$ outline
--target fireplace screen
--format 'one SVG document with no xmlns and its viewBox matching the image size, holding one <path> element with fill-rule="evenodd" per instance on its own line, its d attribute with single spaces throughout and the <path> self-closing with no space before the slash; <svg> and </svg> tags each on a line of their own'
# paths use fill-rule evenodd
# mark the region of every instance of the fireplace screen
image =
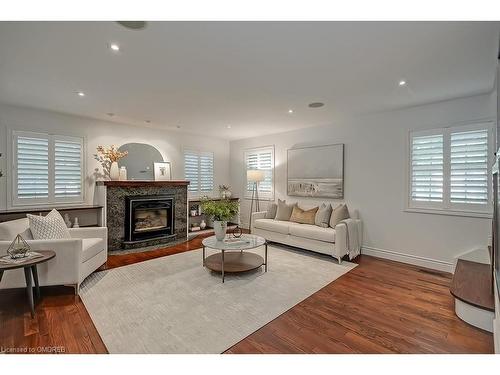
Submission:
<svg viewBox="0 0 500 375">
<path fill-rule="evenodd" d="M 173 198 L 169 196 L 134 196 L 126 198 L 125 239 L 125 241 L 139 241 L 164 237 L 173 235 L 173 209 L 174 205 Z"/>
</svg>

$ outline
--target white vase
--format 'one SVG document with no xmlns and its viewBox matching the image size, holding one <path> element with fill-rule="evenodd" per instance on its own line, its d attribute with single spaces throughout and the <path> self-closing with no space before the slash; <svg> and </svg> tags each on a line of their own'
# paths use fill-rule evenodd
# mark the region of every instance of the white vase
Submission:
<svg viewBox="0 0 500 375">
<path fill-rule="evenodd" d="M 119 174 L 120 176 L 118 164 L 117 162 L 112 162 L 111 166 L 110 167 L 110 173 L 109 173 L 111 181 L 112 180 L 119 180 Z"/>
<path fill-rule="evenodd" d="M 213 222 L 215 235 L 217 240 L 220 241 L 224 240 L 226 235 L 227 227 L 227 222 L 225 221 L 215 221 Z"/>
<path fill-rule="evenodd" d="M 119 170 L 119 180 L 122 181 L 126 181 L 127 179 L 127 171 L 125 166 L 121 166 Z"/>
<path fill-rule="evenodd" d="M 201 224 L 200 222 L 200 227 L 202 230 L 206 228 L 206 223 L 202 218 Z"/>
</svg>

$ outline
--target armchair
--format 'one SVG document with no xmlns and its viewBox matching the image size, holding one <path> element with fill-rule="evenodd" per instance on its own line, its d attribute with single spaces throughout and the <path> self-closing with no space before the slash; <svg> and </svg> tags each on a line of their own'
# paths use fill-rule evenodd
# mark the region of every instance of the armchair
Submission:
<svg viewBox="0 0 500 375">
<path fill-rule="evenodd" d="M 69 228 L 71 239 L 41 240 L 34 240 L 29 229 L 29 222 L 27 218 L 0 223 L 0 256 L 5 255 L 9 246 L 16 235 L 20 233 L 25 239 L 33 251 L 42 250 L 54 250 L 57 256 L 49 261 L 38 266 L 38 274 L 40 286 L 59 285 L 71 285 L 75 287 L 75 294 L 79 293 L 79 287 L 83 280 L 107 261 L 107 227 Z M 0 285 L 0 289 L 16 288 L 25 287 L 24 275 L 20 272 L 5 273 Z"/>
</svg>

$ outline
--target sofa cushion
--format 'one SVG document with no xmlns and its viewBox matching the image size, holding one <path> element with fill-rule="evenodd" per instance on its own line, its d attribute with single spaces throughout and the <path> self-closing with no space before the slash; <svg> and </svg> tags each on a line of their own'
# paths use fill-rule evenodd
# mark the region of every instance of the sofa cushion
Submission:
<svg viewBox="0 0 500 375">
<path fill-rule="evenodd" d="M 1 223 L 0 224 L 0 241 L 13 241 L 17 234 L 21 234 L 21 235 L 25 240 L 32 239 L 31 233 L 29 230 L 29 221 L 26 217 L 21 219 L 13 220 Z"/>
<path fill-rule="evenodd" d="M 341 221 L 349 218 L 350 217 L 348 209 L 346 204 L 341 204 L 339 205 L 333 209 L 330 220 L 330 227 L 333 228 Z"/>
<path fill-rule="evenodd" d="M 86 239 L 82 239 L 82 262 L 84 262 L 90 259 L 96 255 L 104 249 L 104 243 L 103 239 L 99 238 L 90 238 Z"/>
<path fill-rule="evenodd" d="M 289 228 L 289 233 L 294 236 L 299 237 L 311 239 L 321 241 L 335 243 L 335 230 L 331 228 L 325 228 L 319 227 L 315 225 L 305 224 L 301 224 L 299 225 L 291 225 Z"/>
<path fill-rule="evenodd" d="M 276 220 L 285 221 L 289 221 L 291 215 L 293 210 L 294 206 L 296 206 L 296 203 L 292 204 L 286 204 L 286 202 L 287 201 L 278 199 L 277 213 L 276 214 L 275 218 Z"/>
<path fill-rule="evenodd" d="M 289 221 L 293 222 L 305 224 L 315 224 L 315 220 L 316 212 L 318 211 L 318 207 L 314 207 L 314 208 L 308 210 L 304 210 L 299 207 L 297 205 L 293 207 L 292 214 Z"/>
<path fill-rule="evenodd" d="M 64 220 L 60 214 L 57 210 L 53 209 L 50 213 L 45 216 L 42 216 L 27 214 L 29 221 L 29 225 L 34 239 L 48 240 L 53 239 L 64 239 L 71 238 L 67 227 Z"/>
<path fill-rule="evenodd" d="M 254 227 L 258 229 L 271 231 L 274 232 L 285 234 L 289 234 L 289 230 L 290 224 L 288 221 L 282 221 L 271 219 L 259 219 L 254 222 Z"/>
<path fill-rule="evenodd" d="M 332 207 L 331 204 L 326 205 L 324 202 L 319 208 L 316 214 L 315 219 L 315 225 L 325 228 L 329 227 L 329 224 L 332 211 Z"/>
<path fill-rule="evenodd" d="M 265 216 L 266 219 L 275 219 L 277 211 L 277 204 L 273 202 L 268 205 L 267 210 Z"/>
</svg>

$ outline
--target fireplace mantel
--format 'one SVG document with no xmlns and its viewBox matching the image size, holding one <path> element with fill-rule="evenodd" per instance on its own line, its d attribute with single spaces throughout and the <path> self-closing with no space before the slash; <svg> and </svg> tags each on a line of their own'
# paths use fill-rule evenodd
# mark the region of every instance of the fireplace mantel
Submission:
<svg viewBox="0 0 500 375">
<path fill-rule="evenodd" d="M 112 181 L 97 181 L 96 185 L 100 186 L 115 187 L 159 187 L 182 186 L 187 186 L 191 182 L 184 180 L 173 180 L 163 181 L 141 180 L 126 180 L 124 181 L 114 180 Z"/>
</svg>

